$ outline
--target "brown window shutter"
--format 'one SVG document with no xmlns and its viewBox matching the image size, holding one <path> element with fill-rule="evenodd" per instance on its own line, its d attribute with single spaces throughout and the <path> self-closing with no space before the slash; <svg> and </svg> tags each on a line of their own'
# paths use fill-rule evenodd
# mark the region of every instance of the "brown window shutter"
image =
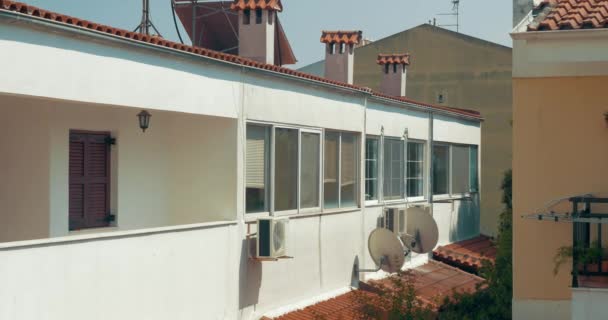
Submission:
<svg viewBox="0 0 608 320">
<path fill-rule="evenodd" d="M 96 133 L 72 131 L 70 135 L 70 157 L 69 164 L 70 168 L 69 209 L 69 230 L 75 230 L 87 228 L 105 227 L 109 225 L 110 183 L 110 146 L 107 142 L 110 135 L 106 133 Z"/>
</svg>

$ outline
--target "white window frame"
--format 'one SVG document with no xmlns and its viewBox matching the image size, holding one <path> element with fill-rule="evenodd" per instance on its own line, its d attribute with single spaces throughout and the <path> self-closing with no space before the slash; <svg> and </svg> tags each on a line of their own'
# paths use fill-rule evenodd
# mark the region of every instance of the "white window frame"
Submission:
<svg viewBox="0 0 608 320">
<path fill-rule="evenodd" d="M 325 199 L 323 195 L 322 200 L 322 205 L 323 207 L 322 212 L 333 212 L 356 209 L 361 207 L 361 201 L 360 197 L 361 193 L 361 180 L 360 176 L 361 164 L 361 151 L 360 153 L 361 143 L 362 135 L 357 132 L 334 130 L 323 130 L 323 150 L 325 150 L 325 133 L 330 132 L 338 134 L 338 178 L 337 176 L 338 184 L 338 208 L 325 208 Z M 354 162 L 355 164 L 355 175 L 354 179 L 355 183 L 355 188 L 357 191 L 355 195 L 355 205 L 346 207 L 342 206 L 342 140 L 343 134 L 352 134 L 357 139 L 355 142 L 355 152 L 356 158 Z M 323 170 L 322 179 L 324 179 L 325 168 L 323 164 Z M 322 193 L 324 196 L 324 183 L 322 183 Z M 323 159 L 324 161 L 324 154 Z"/>
<path fill-rule="evenodd" d="M 427 156 L 427 152 L 426 152 L 428 144 L 424 140 L 412 139 L 406 139 L 406 148 L 408 147 L 407 144 L 414 143 L 421 144 L 423 148 L 422 167 L 423 172 L 422 173 L 422 181 L 423 187 L 421 196 L 411 197 L 407 197 L 407 192 L 408 190 L 407 185 L 408 175 L 407 173 L 408 159 L 405 160 L 405 186 L 404 188 L 406 196 L 406 200 L 409 202 L 418 202 L 423 201 L 427 199 L 426 195 L 427 185 L 428 185 L 427 168 L 428 163 Z M 406 156 L 408 156 L 408 150 L 406 150 Z"/>
<path fill-rule="evenodd" d="M 270 183 L 268 212 L 250 213 L 246 213 L 246 190 L 244 199 L 245 203 L 245 219 L 256 219 L 261 217 L 272 216 L 280 217 L 314 212 L 322 212 L 323 190 L 323 157 L 324 137 L 323 130 L 319 128 L 311 128 L 257 121 L 247 121 L 245 125 L 256 125 L 270 128 L 270 133 L 269 172 L 268 172 Z M 276 174 L 275 159 L 275 153 L 276 139 L 275 134 L 277 128 L 294 130 L 298 130 L 298 160 L 297 175 L 298 179 L 297 188 L 297 208 L 292 210 L 279 211 L 275 211 L 275 178 Z M 301 139 L 302 132 L 319 134 L 319 175 L 318 179 L 319 183 L 319 192 L 318 196 L 319 202 L 319 207 L 301 209 L 301 197 Z M 246 171 L 244 175 L 246 178 Z"/>
<path fill-rule="evenodd" d="M 407 200 L 406 197 L 406 188 L 405 183 L 407 174 L 408 173 L 404 172 L 403 178 L 400 178 L 402 185 L 403 183 L 402 192 L 399 199 L 395 199 L 385 200 L 384 197 L 384 149 L 386 140 L 394 140 L 401 141 L 403 148 L 404 146 L 403 154 L 404 160 L 402 166 L 402 171 L 407 169 L 406 163 L 407 164 L 406 158 L 407 158 L 407 142 L 408 139 L 403 139 L 403 137 L 384 136 L 382 140 L 383 145 L 382 149 L 382 153 L 381 157 L 383 166 L 382 175 L 382 195 L 381 199 L 383 203 L 388 204 L 402 203 Z"/>
<path fill-rule="evenodd" d="M 450 144 L 450 196 L 454 198 L 460 198 L 471 197 L 473 193 L 471 192 L 470 179 L 470 171 L 467 177 L 469 185 L 469 191 L 462 193 L 454 193 L 452 186 L 452 173 L 454 169 L 454 164 L 452 151 L 454 146 L 461 147 L 465 147 L 468 149 L 469 159 L 467 166 L 470 165 L 470 159 L 471 151 L 470 153 L 472 147 L 480 148 L 476 145 L 464 144 L 457 143 Z M 477 155 L 478 156 L 477 165 L 478 177 L 479 181 L 479 151 Z"/>
<path fill-rule="evenodd" d="M 382 168 L 382 164 L 381 160 L 382 158 L 381 154 L 383 151 L 383 137 L 378 135 L 366 135 L 365 139 L 364 148 L 367 148 L 367 139 L 375 139 L 378 144 L 377 167 L 377 173 L 376 171 L 377 177 L 376 179 L 377 183 L 377 196 L 376 194 L 377 199 L 371 200 L 364 199 L 366 205 L 376 205 L 381 201 L 382 197 L 382 188 L 381 184 L 382 180 L 381 175 L 383 171 Z M 364 184 L 363 186 L 364 196 L 366 193 L 365 187 L 366 189 L 367 176 L 365 168 L 363 180 Z M 363 166 L 367 165 L 366 149 L 364 153 L 364 160 Z"/>
</svg>

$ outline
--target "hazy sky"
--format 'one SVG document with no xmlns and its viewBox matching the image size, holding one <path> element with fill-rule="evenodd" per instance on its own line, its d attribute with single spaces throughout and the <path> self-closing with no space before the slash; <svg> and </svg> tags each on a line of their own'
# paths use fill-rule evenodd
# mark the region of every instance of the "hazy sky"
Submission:
<svg viewBox="0 0 608 320">
<path fill-rule="evenodd" d="M 440 16 L 436 14 L 452 12 L 452 0 L 282 0 L 284 11 L 279 15 L 299 62 L 295 67 L 300 67 L 321 60 L 324 54 L 323 47 L 319 42 L 320 34 L 322 29 L 362 30 L 366 38 L 377 40 L 437 18 L 438 24 L 452 24 L 456 20 L 450 16 Z M 126 29 L 132 29 L 136 27 L 141 17 L 141 0 L 19 0 L 36 6 L 85 19 Z M 461 32 L 476 37 L 505 45 L 511 46 L 511 41 L 508 35 L 512 24 L 512 0 L 462 0 L 460 5 L 461 17 Z M 150 0 L 152 20 L 166 39 L 178 40 L 170 8 L 170 0 Z M 186 33 L 182 30 L 182 36 L 188 41 Z"/>
</svg>

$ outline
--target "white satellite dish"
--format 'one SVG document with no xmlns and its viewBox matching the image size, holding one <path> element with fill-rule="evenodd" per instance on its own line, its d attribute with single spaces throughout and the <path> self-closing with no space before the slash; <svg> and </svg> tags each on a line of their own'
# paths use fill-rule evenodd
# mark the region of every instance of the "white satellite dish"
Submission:
<svg viewBox="0 0 608 320">
<path fill-rule="evenodd" d="M 396 234 L 385 228 L 377 228 L 371 232 L 368 241 L 368 247 L 370 255 L 378 267 L 380 269 L 388 273 L 394 273 L 400 271 L 405 262 L 406 248 L 403 243 Z"/>
<path fill-rule="evenodd" d="M 434 249 L 438 242 L 438 227 L 433 217 L 429 214 L 425 208 L 417 207 L 412 207 L 407 209 L 406 218 L 406 233 L 402 235 L 402 239 L 406 246 L 413 252 L 421 254 L 430 252 Z"/>
</svg>

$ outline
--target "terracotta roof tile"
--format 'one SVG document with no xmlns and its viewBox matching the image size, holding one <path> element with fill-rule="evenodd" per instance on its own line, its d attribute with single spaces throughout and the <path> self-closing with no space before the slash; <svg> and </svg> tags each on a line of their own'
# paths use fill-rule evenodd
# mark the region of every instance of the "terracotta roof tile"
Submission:
<svg viewBox="0 0 608 320">
<path fill-rule="evenodd" d="M 324 43 L 336 43 L 340 44 L 342 43 L 349 44 L 353 44 L 355 45 L 361 43 L 362 39 L 362 31 L 322 31 L 321 42 Z"/>
<path fill-rule="evenodd" d="M 410 55 L 408 54 L 379 54 L 378 57 L 377 62 L 379 65 L 392 64 L 399 64 L 410 65 Z"/>
<path fill-rule="evenodd" d="M 607 27 L 608 17 L 608 0 L 543 0 L 535 9 L 539 14 L 535 21 L 527 27 L 529 31 L 564 30 L 577 29 L 591 29 Z"/>
<path fill-rule="evenodd" d="M 405 102 L 433 109 L 440 110 L 482 120 L 481 116 L 478 112 L 462 109 L 437 106 L 418 102 L 401 97 L 394 97 L 388 96 L 372 91 L 371 89 L 336 81 L 313 75 L 274 65 L 261 63 L 253 60 L 204 48 L 190 46 L 170 41 L 157 36 L 150 36 L 88 21 L 57 13 L 48 11 L 22 3 L 10 0 L 0 0 L 0 11 L 7 11 L 16 12 L 46 20 L 52 21 L 110 35 L 123 38 L 190 53 L 197 55 L 257 69 L 266 70 L 277 73 L 284 74 L 299 78 L 335 86 L 368 93 L 375 96 L 393 100 L 399 102 Z M 360 41 L 361 37 L 361 33 L 357 32 L 350 41 Z"/>
<path fill-rule="evenodd" d="M 276 11 L 282 11 L 283 9 L 282 5 L 280 0 L 235 0 L 231 5 L 231 9 L 239 11 L 248 9 L 252 10 L 259 9 L 264 9 Z"/>
<path fill-rule="evenodd" d="M 482 261 L 487 260 L 493 263 L 495 261 L 496 253 L 496 248 L 491 238 L 484 236 L 480 236 L 475 238 L 440 247 L 439 247 L 433 251 L 433 258 L 437 260 L 462 269 L 469 272 L 478 273 L 480 268 L 482 267 Z"/>
<path fill-rule="evenodd" d="M 427 264 L 413 269 L 412 272 L 415 277 L 415 286 L 417 294 L 421 301 L 432 306 L 436 311 L 445 296 L 450 296 L 455 292 L 474 292 L 478 285 L 482 285 L 484 279 L 457 269 L 436 261 L 430 261 Z M 273 319 L 278 320 L 315 320 L 319 319 L 330 320 L 336 320 L 357 319 L 357 312 L 360 307 L 355 298 L 355 293 L 352 291 L 345 294 L 281 316 Z M 387 278 L 383 280 L 375 281 L 371 283 L 379 283 L 390 288 L 392 284 Z M 374 294 L 373 292 L 363 291 L 364 294 L 369 294 L 372 299 Z M 270 320 L 270 318 L 264 318 L 263 319 Z"/>
</svg>

